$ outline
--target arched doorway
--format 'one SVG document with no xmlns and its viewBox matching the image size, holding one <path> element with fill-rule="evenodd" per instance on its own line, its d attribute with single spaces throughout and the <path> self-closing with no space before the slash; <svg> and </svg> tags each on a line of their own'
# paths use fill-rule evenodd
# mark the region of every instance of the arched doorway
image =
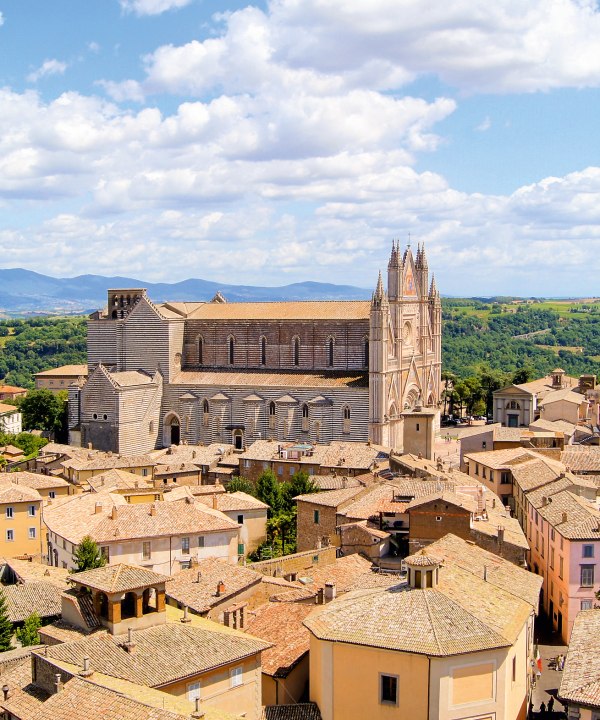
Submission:
<svg viewBox="0 0 600 720">
<path fill-rule="evenodd" d="M 108 620 L 108 598 L 106 594 L 100 591 L 99 596 L 99 614 L 102 619 Z"/>
<path fill-rule="evenodd" d="M 133 592 L 127 592 L 125 596 L 121 602 L 121 618 L 124 619 L 135 617 L 136 613 L 136 594 Z"/>
<path fill-rule="evenodd" d="M 233 442 L 235 450 L 243 450 L 244 441 L 243 438 L 243 430 L 235 430 L 233 433 Z"/>
<path fill-rule="evenodd" d="M 179 417 L 174 413 L 170 413 L 165 418 L 163 424 L 163 444 L 166 446 L 175 445 L 179 445 L 181 440 L 181 423 Z"/>
</svg>

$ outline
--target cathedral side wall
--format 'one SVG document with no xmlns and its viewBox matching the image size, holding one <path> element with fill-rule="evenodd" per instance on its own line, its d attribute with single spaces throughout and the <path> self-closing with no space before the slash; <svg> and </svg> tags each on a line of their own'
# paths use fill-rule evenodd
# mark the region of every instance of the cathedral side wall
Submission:
<svg viewBox="0 0 600 720">
<path fill-rule="evenodd" d="M 160 318 L 149 304 L 142 299 L 123 323 L 122 354 L 119 370 L 144 370 L 153 374 L 159 366 L 167 382 L 169 377 L 171 354 L 171 349 L 169 329 L 169 322 Z M 182 352 L 180 348 L 173 352 Z"/>
</svg>

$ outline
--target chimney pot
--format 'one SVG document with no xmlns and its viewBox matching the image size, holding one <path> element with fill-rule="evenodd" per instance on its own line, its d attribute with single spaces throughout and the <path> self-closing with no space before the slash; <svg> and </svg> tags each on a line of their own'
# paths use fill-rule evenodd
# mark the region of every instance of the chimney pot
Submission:
<svg viewBox="0 0 600 720">
<path fill-rule="evenodd" d="M 217 587 L 216 593 L 217 597 L 218 597 L 225 592 L 225 584 L 222 580 L 218 582 Z"/>
<path fill-rule="evenodd" d="M 198 571 L 197 574 L 197 578 L 196 582 L 199 583 L 202 581 L 202 575 L 201 571 Z"/>
<path fill-rule="evenodd" d="M 155 503 L 152 503 L 150 507 L 150 514 L 151 516 L 155 516 L 157 512 L 157 509 Z"/>
<path fill-rule="evenodd" d="M 118 511 L 116 506 L 113 506 L 111 512 L 111 519 L 114 520 L 117 518 Z"/>
<path fill-rule="evenodd" d="M 191 620 L 188 615 L 188 607 L 186 604 L 183 609 L 183 617 L 181 618 L 181 622 L 184 623 L 189 623 L 192 621 Z"/>
<path fill-rule="evenodd" d="M 336 584 L 333 582 L 326 582 L 324 589 L 324 596 L 325 602 L 329 602 L 336 598 Z"/>
<path fill-rule="evenodd" d="M 61 674 L 57 673 L 55 676 L 55 692 L 57 693 L 61 692 L 63 685 L 61 678 Z"/>
<path fill-rule="evenodd" d="M 9 686 L 5 684 L 6 685 L 3 685 L 2 689 L 4 697 L 4 700 L 7 700 L 9 697 Z"/>
<path fill-rule="evenodd" d="M 568 520 L 568 516 L 567 512 L 563 512 L 562 515 L 562 523 L 566 523 Z"/>
<path fill-rule="evenodd" d="M 102 509 L 102 503 L 98 502 L 96 502 L 95 505 L 95 514 L 97 514 L 101 513 Z"/>
</svg>

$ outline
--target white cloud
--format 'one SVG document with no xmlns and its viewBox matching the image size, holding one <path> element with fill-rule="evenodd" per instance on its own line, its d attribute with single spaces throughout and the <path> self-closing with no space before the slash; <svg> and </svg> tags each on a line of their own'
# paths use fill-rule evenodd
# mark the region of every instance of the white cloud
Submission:
<svg viewBox="0 0 600 720">
<path fill-rule="evenodd" d="M 3 14 L 4 13 L 0 12 L 0 25 L 1 27 L 4 23 L 4 19 Z"/>
<path fill-rule="evenodd" d="M 99 43 L 98 43 L 94 41 L 90 41 L 87 46 L 89 51 L 93 53 L 97 53 L 101 50 Z"/>
<path fill-rule="evenodd" d="M 27 77 L 27 82 L 35 83 L 40 79 L 52 75 L 60 75 L 64 74 L 68 66 L 67 63 L 54 59 L 46 59 L 39 68 L 31 72 Z"/>
<path fill-rule="evenodd" d="M 145 96 L 141 84 L 132 79 L 119 82 L 104 80 L 97 81 L 97 84 L 103 87 L 108 96 L 117 102 L 130 101 L 141 103 L 144 102 Z"/>
<path fill-rule="evenodd" d="M 189 4 L 194 0 L 120 0 L 121 8 L 126 12 L 132 12 L 139 16 L 150 15 L 158 15 L 170 10 L 179 9 Z"/>
<path fill-rule="evenodd" d="M 478 124 L 475 128 L 476 131 L 480 132 L 484 132 L 490 129 L 492 125 L 492 124 L 491 120 L 489 116 L 486 116 L 482 122 Z"/>
</svg>

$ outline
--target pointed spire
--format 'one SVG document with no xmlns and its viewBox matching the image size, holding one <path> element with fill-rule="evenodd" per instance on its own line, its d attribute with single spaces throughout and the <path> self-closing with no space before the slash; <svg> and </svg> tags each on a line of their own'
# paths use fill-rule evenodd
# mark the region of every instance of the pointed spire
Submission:
<svg viewBox="0 0 600 720">
<path fill-rule="evenodd" d="M 375 293 L 375 297 L 379 299 L 382 299 L 384 294 L 382 277 L 381 272 L 382 271 L 379 271 L 377 284 L 376 287 Z"/>
<path fill-rule="evenodd" d="M 392 249 L 390 259 L 388 264 L 388 268 L 393 268 L 398 266 L 398 255 L 396 245 L 394 240 L 392 240 Z"/>
<path fill-rule="evenodd" d="M 420 259 L 421 261 L 421 267 L 424 269 L 428 269 L 428 264 L 425 251 L 425 244 L 424 242 L 422 243 Z"/>
<path fill-rule="evenodd" d="M 417 251 L 415 259 L 415 265 L 416 269 L 421 267 L 421 243 L 419 242 L 417 247 Z"/>
<path fill-rule="evenodd" d="M 430 297 L 434 297 L 437 293 L 437 289 L 435 279 L 435 275 L 432 275 L 432 278 L 430 287 L 430 291 L 429 293 Z"/>
</svg>

